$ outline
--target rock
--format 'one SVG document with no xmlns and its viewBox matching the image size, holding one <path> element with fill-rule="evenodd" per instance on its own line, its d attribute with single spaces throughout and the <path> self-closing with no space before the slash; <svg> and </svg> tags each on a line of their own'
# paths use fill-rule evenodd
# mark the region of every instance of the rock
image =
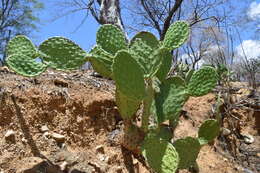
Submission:
<svg viewBox="0 0 260 173">
<path fill-rule="evenodd" d="M 42 132 L 46 132 L 50 130 L 48 128 L 47 125 L 43 125 L 45 126 L 42 126 L 40 130 Z"/>
<path fill-rule="evenodd" d="M 14 142 L 15 140 L 15 132 L 12 130 L 8 130 L 5 135 L 6 136 L 4 136 L 7 141 L 11 141 Z"/>
<path fill-rule="evenodd" d="M 231 131 L 230 130 L 226 128 L 222 128 L 222 134 L 225 136 L 227 136 L 231 134 Z"/>
<path fill-rule="evenodd" d="M 61 143 L 64 142 L 65 142 L 65 136 L 57 133 L 52 133 L 52 138 L 56 140 L 56 141 Z"/>
<path fill-rule="evenodd" d="M 240 134 L 243 136 L 244 140 L 245 143 L 248 144 L 252 144 L 254 141 L 254 137 L 252 135 L 246 134 Z"/>
<path fill-rule="evenodd" d="M 65 171 L 68 165 L 69 164 L 65 161 L 60 165 L 60 169 L 63 171 Z"/>
<path fill-rule="evenodd" d="M 21 140 L 23 143 L 27 143 L 28 142 L 26 138 L 24 136 Z"/>
<path fill-rule="evenodd" d="M 105 152 L 104 151 L 104 147 L 102 145 L 98 145 L 96 148 L 96 151 L 104 154 Z"/>
</svg>

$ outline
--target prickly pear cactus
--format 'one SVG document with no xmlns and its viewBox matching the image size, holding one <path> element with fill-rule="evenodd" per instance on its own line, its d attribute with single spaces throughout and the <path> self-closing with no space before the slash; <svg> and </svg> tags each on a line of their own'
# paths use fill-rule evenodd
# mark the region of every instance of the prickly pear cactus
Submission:
<svg viewBox="0 0 260 173">
<path fill-rule="evenodd" d="M 153 111 L 152 112 L 156 115 L 158 119 L 158 123 L 161 123 L 167 120 L 171 120 L 178 119 L 179 114 L 182 108 L 182 107 L 187 100 L 189 96 L 187 91 L 186 88 L 185 82 L 182 78 L 178 77 L 173 77 L 163 82 L 160 87 L 160 92 L 155 94 L 155 101 L 152 107 Z"/>
<path fill-rule="evenodd" d="M 200 96 L 204 95 L 208 93 L 216 86 L 217 80 L 216 70 L 214 68 L 210 67 L 206 66 L 208 67 L 204 67 L 194 73 L 189 81 L 188 88 L 189 92 L 191 96 Z"/>
<path fill-rule="evenodd" d="M 156 137 L 156 136 L 152 134 L 153 135 L 148 135 L 144 140 L 144 141 L 142 145 L 142 153 L 143 155 L 146 159 L 150 167 L 157 173 L 173 173 L 177 170 L 179 162 L 179 156 L 176 150 L 171 143 Z"/>
<path fill-rule="evenodd" d="M 117 53 L 115 57 L 112 69 L 113 69 L 113 74 L 116 85 L 120 92 L 129 98 L 133 99 L 134 100 L 142 100 L 145 96 L 145 86 L 144 75 L 142 70 L 138 63 L 135 60 L 127 51 L 122 50 Z"/>
<path fill-rule="evenodd" d="M 37 51 L 33 43 L 27 37 L 22 35 L 18 35 L 9 41 L 7 46 L 6 51 L 7 56 L 10 56 L 16 54 L 21 54 L 27 56 L 27 57 L 32 59 L 36 58 Z"/>
<path fill-rule="evenodd" d="M 95 46 L 90 52 L 91 56 L 90 54 L 89 60 L 94 69 L 103 76 L 108 78 L 112 78 L 112 69 L 113 59 L 114 57 L 110 54 L 104 50 L 99 46 Z"/>
<path fill-rule="evenodd" d="M 203 145 L 204 145 L 210 142 L 215 139 L 218 135 L 220 131 L 220 126 L 218 121 L 213 119 L 208 119 L 210 120 L 207 120 L 200 126 L 198 134 L 200 144 Z"/>
<path fill-rule="evenodd" d="M 46 70 L 47 66 L 47 65 L 40 62 L 36 62 L 34 58 L 33 60 L 31 57 L 21 54 L 13 54 L 15 55 L 8 56 L 7 61 L 8 66 L 13 70 L 19 74 L 24 76 L 31 77 L 39 75 Z"/>
<path fill-rule="evenodd" d="M 199 142 L 198 139 L 190 137 L 187 137 L 183 139 L 179 139 L 173 143 L 173 145 L 176 149 L 180 158 L 180 163 L 179 161 L 178 168 L 181 169 L 186 169 L 194 165 L 196 162 L 197 157 L 199 153 L 201 147 Z"/>
<path fill-rule="evenodd" d="M 188 39 L 190 30 L 189 25 L 187 22 L 183 21 L 178 21 L 171 25 L 170 27 L 166 33 L 163 43 L 163 46 L 171 50 L 175 49 L 179 47 Z"/>
<path fill-rule="evenodd" d="M 85 51 L 82 49 L 76 44 L 70 40 L 62 37 L 52 37 L 45 41 L 39 46 L 39 50 L 47 56 L 43 57 L 42 57 L 44 61 L 48 63 L 50 67 L 51 67 L 58 70 L 71 70 L 76 69 L 83 65 L 85 63 L 85 59 L 87 55 Z"/>
<path fill-rule="evenodd" d="M 191 71 L 184 76 L 185 80 L 178 76 L 168 77 L 172 62 L 172 56 L 171 51 L 179 47 L 188 39 L 190 30 L 189 24 L 183 21 L 178 21 L 171 25 L 165 36 L 165 38 L 160 43 L 155 36 L 148 32 L 141 32 L 135 35 L 128 45 L 128 43 L 123 32 L 117 27 L 109 24 L 101 26 L 97 33 L 97 45 L 88 53 L 81 49 L 77 44 L 63 37 L 54 37 L 47 40 L 42 43 L 37 50 L 28 38 L 23 36 L 18 36 L 11 40 L 7 47 L 7 62 L 8 66 L 18 73 L 25 76 L 36 76 L 43 72 L 49 67 L 59 70 L 70 70 L 78 68 L 87 61 L 90 61 L 95 70 L 105 77 L 111 78 L 115 81 L 116 89 L 115 97 L 119 112 L 125 122 L 125 139 L 135 139 L 133 140 L 127 140 L 127 145 L 122 144 L 123 147 L 127 146 L 143 155 L 149 166 L 157 173 L 173 173 L 179 169 L 189 168 L 194 165 L 201 146 L 211 141 L 218 135 L 219 129 L 219 125 L 217 121 L 213 120 L 207 120 L 201 126 L 198 133 L 198 139 L 188 137 L 184 139 L 179 139 L 172 144 L 172 132 L 178 123 L 180 113 L 184 104 L 190 96 L 199 96 L 204 95 L 211 91 L 216 85 L 217 77 L 215 69 L 211 67 L 205 67 L 195 72 Z M 136 118 L 135 114 L 141 107 L 141 127 L 136 126 Z M 36 57 L 42 58 L 42 62 L 35 62 Z M 169 122 L 167 126 L 164 121 Z"/>
<path fill-rule="evenodd" d="M 159 46 L 159 42 L 158 40 L 152 33 L 143 31 L 141 32 L 140 32 L 134 36 L 130 42 L 130 47 L 134 44 L 137 39 L 139 39 L 144 43 L 153 49 L 155 49 L 159 48 L 160 44 Z"/>
<path fill-rule="evenodd" d="M 96 39 L 97 45 L 101 46 L 101 48 L 110 53 L 114 55 L 120 50 L 125 49 L 127 49 L 127 45 L 125 36 L 123 32 L 117 27 L 113 25 L 109 24 L 105 24 L 100 27 L 97 33 L 97 41 Z"/>
</svg>

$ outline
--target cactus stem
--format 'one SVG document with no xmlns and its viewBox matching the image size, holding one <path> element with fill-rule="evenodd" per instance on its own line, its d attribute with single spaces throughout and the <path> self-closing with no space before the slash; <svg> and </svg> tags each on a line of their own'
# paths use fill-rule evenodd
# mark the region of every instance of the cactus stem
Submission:
<svg viewBox="0 0 260 173">
<path fill-rule="evenodd" d="M 150 111 L 153 99 L 154 99 L 154 91 L 152 86 L 152 82 L 151 80 L 147 80 L 147 84 L 146 89 L 147 96 L 145 98 L 143 102 L 143 109 L 142 124 L 142 128 L 145 133 L 149 132 L 148 131 L 149 121 Z"/>
</svg>

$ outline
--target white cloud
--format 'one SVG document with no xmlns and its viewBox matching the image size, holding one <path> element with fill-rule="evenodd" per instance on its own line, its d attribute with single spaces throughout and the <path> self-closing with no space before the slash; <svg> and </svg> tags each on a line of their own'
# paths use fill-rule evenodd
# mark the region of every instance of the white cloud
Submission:
<svg viewBox="0 0 260 173">
<path fill-rule="evenodd" d="M 244 57 L 244 55 L 243 50 L 244 48 L 244 50 L 246 55 L 248 59 L 253 58 L 258 58 L 256 57 L 260 56 L 260 41 L 258 40 L 245 40 L 241 43 L 243 44 L 238 45 L 236 48 L 237 55 Z M 242 45 L 243 47 L 243 48 L 242 50 Z"/>
<path fill-rule="evenodd" d="M 258 4 L 256 1 L 251 3 L 247 13 L 250 18 L 254 20 L 256 20 L 260 19 L 260 1 Z"/>
</svg>

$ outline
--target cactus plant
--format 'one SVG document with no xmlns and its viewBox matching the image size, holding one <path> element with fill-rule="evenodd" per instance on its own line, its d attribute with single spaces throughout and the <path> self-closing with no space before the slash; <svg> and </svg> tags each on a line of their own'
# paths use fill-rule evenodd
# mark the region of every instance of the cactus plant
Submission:
<svg viewBox="0 0 260 173">
<path fill-rule="evenodd" d="M 131 135 L 140 135 L 137 133 L 142 132 L 140 136 L 133 136 L 133 141 L 138 145 L 136 150 L 134 145 L 129 144 L 129 149 L 142 153 L 148 164 L 156 173 L 172 173 L 179 169 L 188 168 L 195 165 L 197 156 L 201 146 L 211 141 L 218 135 L 219 127 L 218 122 L 214 120 L 208 120 L 199 128 L 198 138 L 194 138 L 188 137 L 184 139 L 179 139 L 172 144 L 172 130 L 177 124 L 179 119 L 179 115 L 184 104 L 190 96 L 199 96 L 207 94 L 216 85 L 217 77 L 215 69 L 211 67 L 204 67 L 195 72 L 191 71 L 185 76 L 185 80 L 178 76 L 168 77 L 172 62 L 172 56 L 171 51 L 182 45 L 189 38 L 189 24 L 183 21 L 179 21 L 171 25 L 165 36 L 164 40 L 160 43 L 155 36 L 148 32 L 141 32 L 135 35 L 132 40 L 128 43 L 123 32 L 115 26 L 109 24 L 101 26 L 97 33 L 97 45 L 88 53 L 86 52 L 73 42 L 63 37 L 54 37 L 47 40 L 42 43 L 37 50 L 31 42 L 26 37 L 20 36 L 13 38 L 9 43 L 7 47 L 7 64 L 16 72 L 25 76 L 35 76 L 45 71 L 47 67 L 53 68 L 59 70 L 69 70 L 78 68 L 86 61 L 91 62 L 94 69 L 102 75 L 111 78 L 115 81 L 116 89 L 116 103 L 118 107 L 125 124 L 128 142 L 131 143 Z M 141 116 L 142 122 L 140 126 L 136 126 L 134 114 L 141 108 Z M 43 62 L 35 62 L 35 57 L 40 57 Z M 169 125 L 162 124 L 166 121 L 170 121 Z"/>
</svg>

